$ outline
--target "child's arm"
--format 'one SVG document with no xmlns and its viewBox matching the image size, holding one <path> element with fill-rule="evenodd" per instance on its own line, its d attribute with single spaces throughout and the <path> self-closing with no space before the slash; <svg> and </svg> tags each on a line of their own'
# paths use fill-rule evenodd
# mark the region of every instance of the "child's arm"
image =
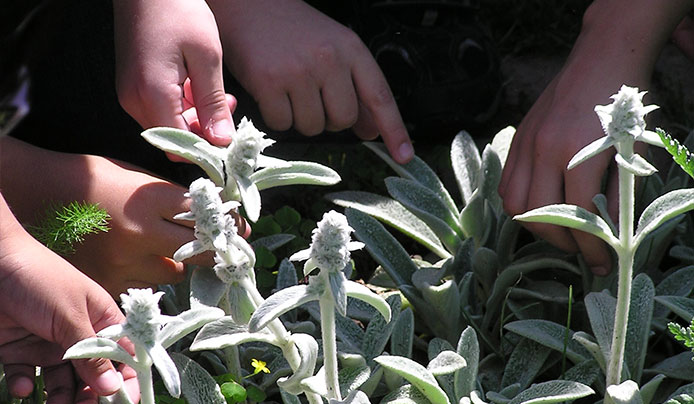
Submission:
<svg viewBox="0 0 694 404">
<path fill-rule="evenodd" d="M 51 201 L 63 202 L 82 201 L 97 203 L 111 215 L 110 232 L 88 236 L 83 244 L 77 246 L 76 254 L 66 257 L 70 262 L 116 296 L 128 287 L 144 287 L 164 283 L 176 283 L 184 278 L 183 264 L 174 262 L 169 258 L 181 245 L 194 239 L 191 221 L 173 221 L 173 215 L 189 210 L 189 200 L 184 196 L 185 188 L 132 169 L 119 162 L 95 156 L 58 153 L 38 148 L 12 138 L 1 139 L 0 171 L 2 175 L 0 182 L 6 199 L 21 222 L 32 223 Z M 202 257 L 194 263 L 213 265 L 212 255 Z"/>
<path fill-rule="evenodd" d="M 325 131 L 338 131 L 352 127 L 359 138 L 372 139 L 381 135 L 392 156 L 400 163 L 408 162 L 413 155 L 412 145 L 390 89 L 379 67 L 368 49 L 354 32 L 311 7 L 302 0 L 208 0 L 218 23 L 223 44 L 225 61 L 234 76 L 257 101 L 266 124 L 274 130 L 286 130 L 292 126 L 304 135 L 315 135 Z"/>
<path fill-rule="evenodd" d="M 677 24 L 693 5 L 693 1 L 600 0 L 593 3 L 586 13 L 581 33 L 563 69 L 545 90 L 519 126 L 510 151 L 499 189 L 506 211 L 513 215 L 541 206 L 557 203 L 568 203 L 578 205 L 595 212 L 592 197 L 600 191 L 601 178 L 611 164 L 612 158 L 606 153 L 570 171 L 566 169 L 568 162 L 577 151 L 595 139 L 604 135 L 593 108 L 597 104 L 610 104 L 609 96 L 617 91 L 623 83 L 648 90 L 653 67 L 662 47 Z M 605 274 L 610 271 L 611 261 L 607 246 L 598 239 L 581 232 L 544 224 L 527 224 L 528 228 L 557 246 L 568 251 L 581 251 L 594 273 Z M 612 170 L 607 195 L 612 216 L 616 217 L 617 186 L 616 173 Z"/>
</svg>

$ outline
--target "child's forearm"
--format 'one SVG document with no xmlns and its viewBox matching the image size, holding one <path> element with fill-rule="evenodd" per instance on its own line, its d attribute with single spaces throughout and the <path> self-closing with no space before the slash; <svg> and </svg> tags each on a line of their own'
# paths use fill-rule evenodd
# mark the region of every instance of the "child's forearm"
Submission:
<svg viewBox="0 0 694 404">
<path fill-rule="evenodd" d="M 93 179 L 92 173 L 94 161 L 92 156 L 62 153 L 42 149 L 10 137 L 0 139 L 0 188 L 8 204 L 20 222 L 24 223 L 34 221 L 37 215 L 43 212 L 50 201 L 65 202 L 82 199 L 87 192 Z"/>
<path fill-rule="evenodd" d="M 595 0 L 586 12 L 583 19 L 583 26 L 577 42 L 577 46 L 587 41 L 592 42 L 596 52 L 595 57 L 613 57 L 621 59 L 622 63 L 634 66 L 649 66 L 651 70 L 657 59 L 661 50 L 678 24 L 694 6 L 694 0 Z"/>
</svg>

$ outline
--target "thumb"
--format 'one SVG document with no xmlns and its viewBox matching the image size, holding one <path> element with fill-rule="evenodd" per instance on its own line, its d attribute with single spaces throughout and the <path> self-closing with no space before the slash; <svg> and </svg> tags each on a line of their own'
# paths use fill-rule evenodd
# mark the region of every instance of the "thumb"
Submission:
<svg viewBox="0 0 694 404">
<path fill-rule="evenodd" d="M 100 289 L 95 283 L 94 287 L 99 288 L 97 296 L 87 295 L 85 311 L 87 315 L 73 315 L 69 320 L 61 322 L 55 335 L 59 338 L 57 342 L 65 349 L 84 339 L 96 337 L 95 330 L 99 330 L 107 326 L 124 322 L 124 317 L 115 303 L 105 290 Z M 94 358 L 92 359 L 79 359 L 71 361 L 75 370 L 81 379 L 95 391 L 98 395 L 105 396 L 113 394 L 121 388 L 122 380 L 109 360 L 102 358 Z"/>
</svg>

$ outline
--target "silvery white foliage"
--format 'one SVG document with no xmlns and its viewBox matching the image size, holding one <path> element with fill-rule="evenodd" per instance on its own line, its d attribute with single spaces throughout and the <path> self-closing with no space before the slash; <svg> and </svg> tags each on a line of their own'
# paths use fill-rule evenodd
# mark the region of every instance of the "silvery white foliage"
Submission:
<svg viewBox="0 0 694 404">
<path fill-rule="evenodd" d="M 184 336 L 203 325 L 224 315 L 222 310 L 210 307 L 194 310 L 189 310 L 176 316 L 162 315 L 158 303 L 164 292 L 153 293 L 150 289 L 130 289 L 127 293 L 120 295 L 126 318 L 126 322 L 107 327 L 97 333 L 97 337 L 83 340 L 78 342 L 66 351 L 63 359 L 100 358 L 112 359 L 127 364 L 137 372 L 143 404 L 153 403 L 153 395 L 151 375 L 151 365 L 156 367 L 167 389 L 172 396 L 179 397 L 181 392 L 180 377 L 174 363 L 165 349 Z M 130 339 L 135 347 L 135 358 L 115 342 L 124 337 Z"/>
<path fill-rule="evenodd" d="M 354 231 L 349 225 L 346 217 L 338 212 L 331 210 L 325 214 L 312 233 L 312 242 L 309 248 L 298 252 L 291 256 L 289 260 L 296 261 L 306 260 L 304 267 L 304 272 L 307 276 L 313 269 L 318 268 L 329 272 L 336 273 L 340 272 L 350 263 L 350 251 L 357 250 L 363 248 L 364 244 L 360 242 L 351 241 L 350 234 Z"/>
<path fill-rule="evenodd" d="M 266 188 L 283 185 L 298 184 L 333 185 L 341 179 L 336 172 L 319 164 L 304 162 L 287 161 L 262 154 L 265 149 L 274 143 L 274 140 L 264 138 L 266 134 L 258 130 L 245 116 L 239 124 L 231 144 L 227 147 L 215 147 L 193 133 L 173 128 L 152 128 L 143 132 L 142 136 L 150 143 L 163 150 L 185 158 L 198 165 L 203 169 L 214 183 L 222 188 L 221 195 L 223 200 L 241 200 L 249 219 L 254 222 L 259 218 L 261 206 L 259 191 Z"/>
<path fill-rule="evenodd" d="M 325 377 L 315 376 L 308 379 L 321 381 L 317 385 L 325 385 L 325 393 L 321 390 L 320 394 L 329 399 L 342 400 L 339 386 L 338 375 L 335 311 L 345 317 L 348 296 L 361 300 L 375 307 L 386 320 L 390 321 L 391 315 L 390 306 L 385 300 L 362 285 L 347 279 L 343 271 L 350 261 L 350 251 L 364 245 L 350 241 L 352 229 L 348 224 L 345 216 L 335 211 L 326 212 L 313 233 L 311 246 L 293 255 L 290 260 L 309 260 L 303 269 L 307 274 L 316 268 L 320 269 L 319 274 L 309 277 L 309 285 L 298 285 L 286 288 L 272 295 L 259 306 L 249 321 L 248 327 L 251 332 L 257 332 L 284 313 L 307 302 L 315 300 L 319 302 L 324 368 Z M 310 390 L 308 381 L 304 380 L 303 386 Z"/>
<path fill-rule="evenodd" d="M 606 136 L 596 140 L 581 150 L 569 161 L 568 168 L 570 169 L 592 157 L 613 146 L 617 147 L 618 153 L 622 153 L 620 145 L 626 144 L 630 147 L 636 141 L 641 141 L 664 148 L 661 138 L 654 132 L 646 130 L 646 123 L 644 118 L 646 114 L 658 108 L 656 105 L 643 106 L 642 99 L 646 92 L 639 92 L 637 88 L 623 85 L 618 92 L 610 97 L 614 100 L 612 104 L 595 106 L 595 111 L 599 118 Z M 635 164 L 641 164 L 646 161 L 641 158 L 636 158 Z"/>
<path fill-rule="evenodd" d="M 233 217 L 227 213 L 239 206 L 238 202 L 233 201 L 223 202 L 219 194 L 222 188 L 218 187 L 209 179 L 199 178 L 191 183 L 189 190 L 185 195 L 191 198 L 191 210 L 174 216 L 174 220 L 195 220 L 195 240 L 181 246 L 174 254 L 173 258 L 179 262 L 203 252 L 212 250 L 216 252 L 215 260 L 219 266 L 240 266 L 246 264 L 252 268 L 255 262 L 255 255 L 251 247 L 244 238 L 239 235 Z"/>
</svg>

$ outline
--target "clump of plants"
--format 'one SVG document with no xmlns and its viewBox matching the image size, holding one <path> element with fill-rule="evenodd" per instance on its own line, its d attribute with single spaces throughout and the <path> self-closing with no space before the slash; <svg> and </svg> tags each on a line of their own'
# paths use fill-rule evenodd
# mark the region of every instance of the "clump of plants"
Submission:
<svg viewBox="0 0 694 404">
<path fill-rule="evenodd" d="M 254 402 L 315 403 L 485 403 L 506 404 L 572 402 L 638 403 L 685 403 L 694 395 L 692 352 L 681 352 L 677 339 L 691 345 L 691 329 L 676 325 L 673 316 L 689 322 L 694 318 L 694 242 L 688 232 L 692 220 L 681 214 L 694 206 L 694 190 L 680 189 L 687 181 L 674 169 L 663 179 L 647 176 L 639 193 L 634 186 L 634 177 L 654 174 L 653 166 L 632 150 L 636 140 L 667 147 L 684 167 L 692 163 L 684 148 L 665 134 L 646 131 L 643 116 L 654 107 L 643 107 L 639 90 L 623 87 L 609 106 L 596 107 L 607 136 L 586 147 L 571 161 L 570 168 L 614 145 L 621 181 L 619 226 L 606 214 L 605 196 L 594 198 L 600 216 L 571 205 L 546 206 L 511 219 L 503 213 L 497 188 L 514 129 L 502 130 L 481 153 L 468 133 L 460 132 L 452 142 L 451 160 L 457 192 L 452 192 L 426 163 L 418 158 L 403 166 L 394 162 L 380 143 L 365 144 L 399 175 L 385 180 L 388 197 L 358 190 L 328 194 L 328 200 L 346 208 L 344 213 L 327 211 L 311 232 L 309 248 L 295 249 L 277 264 L 274 289 L 268 297 L 260 292 L 256 270 L 271 271 L 274 265 L 266 258 L 290 247 L 294 235 L 266 232 L 250 244 L 239 235 L 231 213 L 245 214 L 250 221 L 261 220 L 261 191 L 270 187 L 300 183 L 330 185 L 340 180 L 333 170 L 315 163 L 286 161 L 263 154 L 272 143 L 247 120 L 241 122 L 236 140 L 227 148 L 214 147 L 192 133 L 168 128 L 149 129 L 142 135 L 155 146 L 197 163 L 209 175 L 190 184 L 191 209 L 175 218 L 195 221 L 195 239 L 181 246 L 173 258 L 180 260 L 212 250 L 216 266 L 191 268 L 189 282 L 179 287 L 162 286 L 162 291 L 132 290 L 122 297 L 127 322 L 101 331 L 96 338 L 82 341 L 66 352 L 66 358 L 103 357 L 129 364 L 138 374 L 143 403 L 163 402 L 214 403 Z M 517 220 L 535 220 L 585 230 L 602 238 L 615 249 L 620 268 L 607 278 L 594 277 L 579 258 L 560 252 L 522 232 Z M 364 248 L 379 265 L 371 279 L 355 279 L 351 251 Z M 429 252 L 413 257 L 382 223 L 419 242 Z M 302 219 L 286 209 L 273 215 L 280 228 L 295 233 Z M 127 336 L 136 347 L 134 356 L 122 349 L 115 341 Z M 107 401 L 130 402 L 123 390 Z M 159 299 L 171 316 L 160 313 Z M 151 366 L 156 367 L 159 381 L 155 384 Z M 672 266 L 660 269 L 665 257 Z"/>
</svg>

